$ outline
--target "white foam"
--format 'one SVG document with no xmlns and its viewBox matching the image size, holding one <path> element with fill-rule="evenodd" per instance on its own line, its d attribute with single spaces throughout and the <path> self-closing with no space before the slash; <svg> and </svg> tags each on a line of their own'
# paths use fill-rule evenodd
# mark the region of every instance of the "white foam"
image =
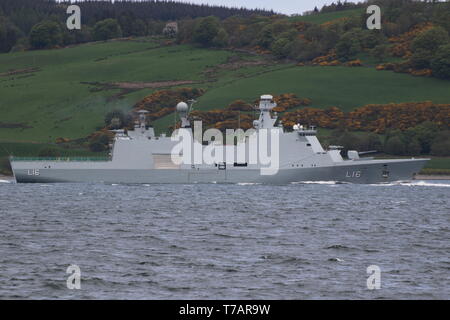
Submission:
<svg viewBox="0 0 450 320">
<path fill-rule="evenodd" d="M 0 179 L 0 183 L 10 183 L 13 181 L 11 180 L 4 180 Z"/>
<path fill-rule="evenodd" d="M 335 185 L 339 183 L 336 181 L 301 181 L 299 182 L 293 182 L 290 184 L 314 184 L 331 185 Z"/>
<path fill-rule="evenodd" d="M 238 183 L 236 184 L 242 186 L 251 185 L 259 185 L 262 183 L 249 183 L 244 182 L 240 183 Z"/>
<path fill-rule="evenodd" d="M 406 183 L 401 183 L 401 185 L 408 186 L 417 186 L 434 187 L 450 187 L 450 184 L 446 183 L 433 183 L 425 181 L 418 181 L 414 182 Z"/>
<path fill-rule="evenodd" d="M 446 183 L 435 183 L 424 181 L 416 181 L 412 182 L 397 182 L 381 184 L 372 184 L 372 186 L 397 186 L 422 187 L 450 187 L 450 184 Z"/>
</svg>

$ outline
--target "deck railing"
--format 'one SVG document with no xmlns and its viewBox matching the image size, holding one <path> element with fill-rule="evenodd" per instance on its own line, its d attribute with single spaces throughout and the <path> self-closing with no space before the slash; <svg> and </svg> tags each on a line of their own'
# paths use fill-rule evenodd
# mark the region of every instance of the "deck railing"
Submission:
<svg viewBox="0 0 450 320">
<path fill-rule="evenodd" d="M 88 161 L 102 162 L 111 161 L 111 157 L 21 157 L 11 156 L 11 161 L 46 161 L 67 162 L 90 162 Z"/>
</svg>

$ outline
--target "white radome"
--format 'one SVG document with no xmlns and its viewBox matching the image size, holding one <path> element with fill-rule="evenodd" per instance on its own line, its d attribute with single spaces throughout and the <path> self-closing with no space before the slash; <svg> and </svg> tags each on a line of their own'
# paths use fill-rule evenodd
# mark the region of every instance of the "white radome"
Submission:
<svg viewBox="0 0 450 320">
<path fill-rule="evenodd" d="M 176 109 L 179 112 L 187 112 L 189 108 L 189 107 L 185 102 L 181 102 L 177 104 Z"/>
</svg>

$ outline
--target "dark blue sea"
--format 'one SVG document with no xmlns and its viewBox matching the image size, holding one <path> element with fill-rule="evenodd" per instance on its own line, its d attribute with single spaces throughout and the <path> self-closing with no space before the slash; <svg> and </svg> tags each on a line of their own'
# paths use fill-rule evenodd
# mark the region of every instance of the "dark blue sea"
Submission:
<svg viewBox="0 0 450 320">
<path fill-rule="evenodd" d="M 326 183 L 309 183 L 280 186 L 252 185 L 123 185 L 81 184 L 16 184 L 0 180 L 0 299 L 450 299 L 450 181 L 421 181 L 383 185 L 361 185 Z M 74 264 L 80 268 L 80 289 L 68 289 L 66 268 Z M 367 267 L 377 265 L 380 270 L 380 289 L 369 290 L 367 286 Z"/>
</svg>

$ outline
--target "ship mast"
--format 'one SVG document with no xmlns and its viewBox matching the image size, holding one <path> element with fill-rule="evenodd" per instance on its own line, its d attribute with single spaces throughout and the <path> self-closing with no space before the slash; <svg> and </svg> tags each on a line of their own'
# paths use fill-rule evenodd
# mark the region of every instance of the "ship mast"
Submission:
<svg viewBox="0 0 450 320">
<path fill-rule="evenodd" d="M 139 126 L 141 130 L 141 133 L 144 134 L 146 130 L 146 116 L 149 112 L 146 110 L 140 110 L 138 111 L 139 117 Z"/>
<path fill-rule="evenodd" d="M 273 100 L 273 96 L 271 95 L 262 95 L 260 100 L 259 107 L 255 107 L 260 110 L 260 113 L 259 120 L 254 120 L 253 124 L 256 129 L 269 129 L 274 128 L 274 125 L 277 119 L 277 117 L 272 117 L 271 112 L 271 110 L 277 106 L 277 105 Z"/>
</svg>

